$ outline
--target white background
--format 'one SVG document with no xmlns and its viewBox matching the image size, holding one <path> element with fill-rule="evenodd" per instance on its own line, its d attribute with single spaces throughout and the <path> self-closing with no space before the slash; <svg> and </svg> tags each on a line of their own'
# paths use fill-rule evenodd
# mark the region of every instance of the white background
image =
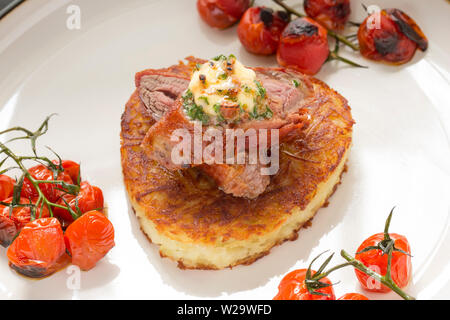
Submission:
<svg viewBox="0 0 450 320">
<path fill-rule="evenodd" d="M 134 89 L 134 73 L 143 69 L 166 67 L 189 55 L 207 58 L 220 54 L 234 53 L 245 64 L 253 66 L 275 66 L 275 57 L 259 57 L 249 54 L 241 47 L 236 34 L 236 27 L 223 31 L 211 29 L 198 18 L 194 1 L 104 0 L 65 1 L 61 0 L 29 0 L 0 21 L 0 130 L 17 124 L 34 129 L 48 114 L 55 112 L 60 115 L 51 121 L 49 133 L 40 141 L 40 146 L 49 145 L 65 158 L 81 162 L 85 178 L 103 189 L 110 216 L 116 230 L 116 247 L 91 271 L 82 273 L 80 290 L 69 290 L 66 285 L 68 276 L 64 270 L 46 279 L 35 281 L 19 276 L 7 266 L 6 250 L 0 249 L 0 298 L 120 298 L 157 299 L 176 298 L 271 299 L 277 292 L 277 286 L 284 274 L 297 268 L 303 268 L 319 253 L 328 249 L 338 252 L 343 248 L 352 253 L 365 238 L 382 230 L 385 218 L 393 206 L 398 206 L 390 230 L 406 235 L 412 246 L 414 277 L 407 291 L 419 298 L 449 299 L 450 293 L 448 288 L 450 269 L 449 260 L 450 156 L 448 135 L 450 123 L 450 45 L 447 32 L 450 28 L 448 17 L 449 3 L 443 0 L 423 1 L 373 1 L 373 3 L 402 9 L 415 18 L 431 41 L 426 54 L 418 52 L 412 62 L 400 67 L 393 67 L 372 63 L 344 49 L 343 54 L 369 66 L 367 70 L 351 68 L 334 62 L 324 66 L 317 77 L 325 81 L 349 100 L 355 120 L 354 143 L 349 162 L 349 169 L 328 208 L 320 210 L 310 229 L 302 230 L 298 239 L 273 249 L 271 254 L 253 264 L 222 271 L 182 271 L 170 260 L 160 258 L 156 247 L 147 241 L 130 209 L 122 183 L 119 147 L 120 118 L 125 103 Z M 352 271 L 348 269 L 331 275 L 332 282 L 342 281 L 335 288 L 337 296 L 351 291 L 362 292 Z M 81 9 L 81 30 L 66 29 L 68 4 L 77 4 Z M 364 14 L 358 0 L 353 0 L 351 21 L 362 21 Z M 398 298 L 394 295 L 367 294 L 372 299 Z M 340 262 L 338 255 L 333 262 Z"/>
</svg>

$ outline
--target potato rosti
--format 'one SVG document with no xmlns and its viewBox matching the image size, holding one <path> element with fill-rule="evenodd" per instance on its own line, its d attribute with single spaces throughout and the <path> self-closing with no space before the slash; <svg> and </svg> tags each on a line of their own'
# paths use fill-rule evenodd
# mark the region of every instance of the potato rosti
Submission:
<svg viewBox="0 0 450 320">
<path fill-rule="evenodd" d="M 280 144 L 280 168 L 265 191 L 254 200 L 231 196 L 219 190 L 214 181 L 197 167 L 184 170 L 170 171 L 148 158 L 140 145 L 149 129 L 155 122 L 136 89 L 126 105 L 121 124 L 121 152 L 124 181 L 133 208 L 139 220 L 142 229 L 151 241 L 159 246 L 161 256 L 176 260 L 180 268 L 205 269 L 220 269 L 241 264 L 249 264 L 268 253 L 272 247 L 285 241 L 296 239 L 298 230 L 312 218 L 319 208 L 324 205 L 339 183 L 351 147 L 353 119 L 347 102 L 344 98 L 321 81 L 311 78 L 315 98 L 309 100 L 307 108 L 311 123 L 300 132 L 292 132 L 293 138 Z M 185 64 L 162 70 L 167 73 L 187 72 Z M 280 72 L 284 69 L 271 69 Z"/>
</svg>

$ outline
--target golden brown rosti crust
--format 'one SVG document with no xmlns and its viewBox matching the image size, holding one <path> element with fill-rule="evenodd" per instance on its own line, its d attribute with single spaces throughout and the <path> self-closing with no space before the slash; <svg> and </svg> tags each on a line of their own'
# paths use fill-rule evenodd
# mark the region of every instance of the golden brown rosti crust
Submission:
<svg viewBox="0 0 450 320">
<path fill-rule="evenodd" d="M 299 231 L 303 228 L 307 228 L 311 226 L 313 218 L 312 218 L 307 221 L 299 226 L 295 229 L 293 229 L 291 235 L 278 241 L 274 243 L 272 247 L 257 254 L 253 255 L 241 260 L 236 262 L 232 265 L 228 266 L 231 270 L 234 266 L 241 265 L 249 265 L 269 254 L 272 248 L 281 244 L 287 241 L 294 241 L 298 239 L 298 235 Z M 218 268 L 214 268 L 208 265 L 198 265 L 195 267 L 190 266 L 186 266 L 180 259 L 177 263 L 178 268 L 185 270 L 186 269 L 209 270 L 215 270 Z M 339 181 L 333 188 L 333 190 L 327 199 L 322 207 L 328 206 L 328 200 L 334 193 L 337 189 L 337 187 L 341 182 L 341 176 Z M 146 234 L 148 241 L 152 242 L 152 240 Z M 160 252 L 160 256 L 170 258 L 166 256 Z M 347 170 L 346 165 L 344 171 L 342 171 L 341 175 Z M 143 231 L 145 235 L 145 231 Z"/>
<path fill-rule="evenodd" d="M 133 206 L 145 211 L 146 218 L 152 221 L 159 233 L 181 243 L 193 243 L 203 245 L 218 245 L 232 241 L 246 240 L 266 234 L 282 226 L 294 209 L 304 209 L 315 195 L 319 184 L 324 183 L 341 162 L 346 152 L 350 147 L 353 121 L 349 107 L 345 99 L 318 79 L 313 79 L 316 95 L 308 108 L 312 119 L 310 125 L 288 143 L 282 145 L 280 150 L 280 169 L 265 192 L 254 200 L 233 197 L 218 190 L 213 181 L 194 168 L 181 171 L 169 171 L 147 158 L 140 145 L 147 131 L 154 122 L 146 110 L 136 91 L 131 97 L 122 116 L 121 148 L 122 166 L 125 185 Z M 233 264 L 249 264 L 269 252 L 270 248 Z M 296 239 L 299 226 L 290 236 L 279 240 L 274 246 L 289 239 Z M 194 268 L 212 268 L 207 265 L 198 265 Z M 179 260 L 179 266 L 184 268 L 183 262 Z"/>
</svg>

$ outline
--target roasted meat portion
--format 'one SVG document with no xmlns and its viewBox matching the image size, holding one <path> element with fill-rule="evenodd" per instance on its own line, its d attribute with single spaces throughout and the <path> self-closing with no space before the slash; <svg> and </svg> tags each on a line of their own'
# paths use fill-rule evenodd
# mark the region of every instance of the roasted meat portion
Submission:
<svg viewBox="0 0 450 320">
<path fill-rule="evenodd" d="M 189 83 L 189 80 L 181 77 L 161 74 L 149 74 L 142 77 L 140 80 L 138 89 L 140 97 L 151 114 L 153 118 L 157 121 L 174 106 L 174 102 L 186 89 Z"/>
<path fill-rule="evenodd" d="M 150 114 L 156 122 L 148 131 L 141 145 L 149 158 L 156 161 L 161 165 L 170 170 L 185 169 L 193 166 L 197 166 L 215 181 L 219 188 L 225 192 L 240 197 L 255 198 L 264 191 L 270 182 L 270 176 L 262 172 L 261 168 L 270 164 L 252 163 L 228 163 L 225 155 L 221 156 L 221 162 L 205 163 L 205 159 L 200 157 L 192 152 L 186 158 L 190 161 L 182 162 L 173 162 L 173 152 L 179 141 L 172 138 L 175 130 L 184 130 L 189 133 L 192 138 L 191 144 L 194 145 L 195 124 L 187 115 L 183 105 L 182 93 L 186 91 L 195 65 L 206 61 L 194 58 L 188 58 L 188 64 L 181 64 L 166 69 L 154 70 L 146 70 L 136 75 L 136 85 L 140 97 Z M 274 146 L 270 140 L 271 129 L 277 129 L 279 144 L 292 135 L 288 134 L 297 130 L 297 137 L 302 133 L 301 129 L 307 124 L 308 120 L 304 112 L 313 97 L 313 88 L 310 78 L 294 71 L 279 69 L 252 68 L 265 90 L 271 112 L 271 117 L 267 119 L 249 119 L 235 123 L 222 124 L 219 128 L 223 135 L 222 141 L 226 141 L 226 129 L 241 129 L 245 132 L 250 129 L 254 129 L 258 138 L 261 130 L 268 130 L 269 137 L 263 147 L 257 137 L 258 148 L 266 148 L 269 153 Z M 234 155 L 241 153 L 245 159 L 249 159 L 248 142 L 248 136 L 244 148 L 234 150 Z M 201 140 L 202 150 L 215 142 Z M 202 136 L 212 127 L 217 128 L 217 126 L 202 126 Z"/>
<path fill-rule="evenodd" d="M 253 201 L 221 192 L 209 176 L 200 171 L 201 167 L 172 171 L 149 159 L 141 145 L 146 134 L 156 123 L 140 98 L 136 89 L 127 103 L 121 119 L 121 160 L 124 182 L 130 202 L 137 217 L 142 230 L 159 249 L 161 256 L 177 261 L 180 268 L 199 269 L 220 269 L 243 264 L 247 265 L 268 254 L 272 248 L 286 240 L 295 240 L 301 227 L 310 225 L 309 220 L 313 218 L 319 208 L 327 204 L 327 199 L 339 185 L 340 178 L 350 153 L 353 119 L 346 99 L 322 82 L 312 78 L 314 90 L 314 102 L 308 103 L 307 113 L 310 119 L 301 136 L 293 130 L 284 138 L 293 137 L 289 141 L 284 140 L 280 147 L 280 170 L 271 179 L 269 187 Z"/>
</svg>

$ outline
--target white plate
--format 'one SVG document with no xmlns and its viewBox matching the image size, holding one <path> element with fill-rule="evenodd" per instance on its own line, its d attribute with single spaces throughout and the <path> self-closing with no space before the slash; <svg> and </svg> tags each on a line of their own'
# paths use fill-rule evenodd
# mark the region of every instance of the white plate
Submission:
<svg viewBox="0 0 450 320">
<path fill-rule="evenodd" d="M 349 163 L 349 169 L 328 208 L 320 210 L 311 228 L 301 231 L 299 239 L 274 248 L 270 254 L 251 265 L 222 271 L 181 271 L 170 260 L 160 258 L 156 247 L 147 241 L 129 207 L 122 182 L 119 148 L 120 118 L 124 105 L 134 88 L 134 73 L 149 67 L 166 67 L 191 54 L 207 58 L 222 53 L 235 53 L 246 65 L 275 66 L 275 59 L 250 55 L 240 46 L 235 28 L 219 31 L 207 27 L 198 17 L 194 1 L 104 0 L 34 0 L 25 2 L 0 22 L 0 130 L 17 124 L 34 129 L 45 116 L 55 112 L 60 115 L 51 121 L 49 131 L 39 144 L 51 146 L 65 158 L 82 162 L 85 178 L 103 189 L 110 216 L 116 230 L 116 247 L 92 271 L 81 273 L 81 290 L 71 290 L 66 286 L 70 278 L 65 270 L 43 280 L 35 281 L 20 277 L 8 267 L 5 250 L 0 248 L 0 298 L 41 298 L 145 298 L 152 299 L 203 298 L 270 299 L 276 294 L 279 281 L 289 271 L 306 266 L 313 257 L 327 249 L 338 251 L 343 247 L 353 253 L 363 239 L 382 230 L 385 219 L 392 206 L 398 206 L 390 230 L 407 235 L 412 247 L 414 275 L 408 291 L 420 298 L 450 298 L 448 289 L 450 269 L 449 260 L 450 154 L 448 137 L 450 122 L 450 44 L 445 30 L 450 30 L 448 15 L 449 4 L 445 1 L 373 1 L 382 6 L 401 8 L 418 21 L 430 40 L 429 50 L 425 54 L 418 52 L 412 62 L 400 67 L 391 67 L 372 63 L 354 55 L 354 59 L 371 67 L 367 71 L 330 63 L 317 76 L 348 98 L 355 119 L 354 144 Z M 332 281 L 342 281 L 335 289 L 338 296 L 350 291 L 362 292 L 351 269 L 331 275 Z M 66 27 L 67 9 L 71 3 L 81 7 L 81 30 L 70 30 Z M 364 15 L 358 1 L 353 0 L 353 21 L 361 21 Z M 393 294 L 368 294 L 373 299 L 398 298 Z"/>
</svg>

